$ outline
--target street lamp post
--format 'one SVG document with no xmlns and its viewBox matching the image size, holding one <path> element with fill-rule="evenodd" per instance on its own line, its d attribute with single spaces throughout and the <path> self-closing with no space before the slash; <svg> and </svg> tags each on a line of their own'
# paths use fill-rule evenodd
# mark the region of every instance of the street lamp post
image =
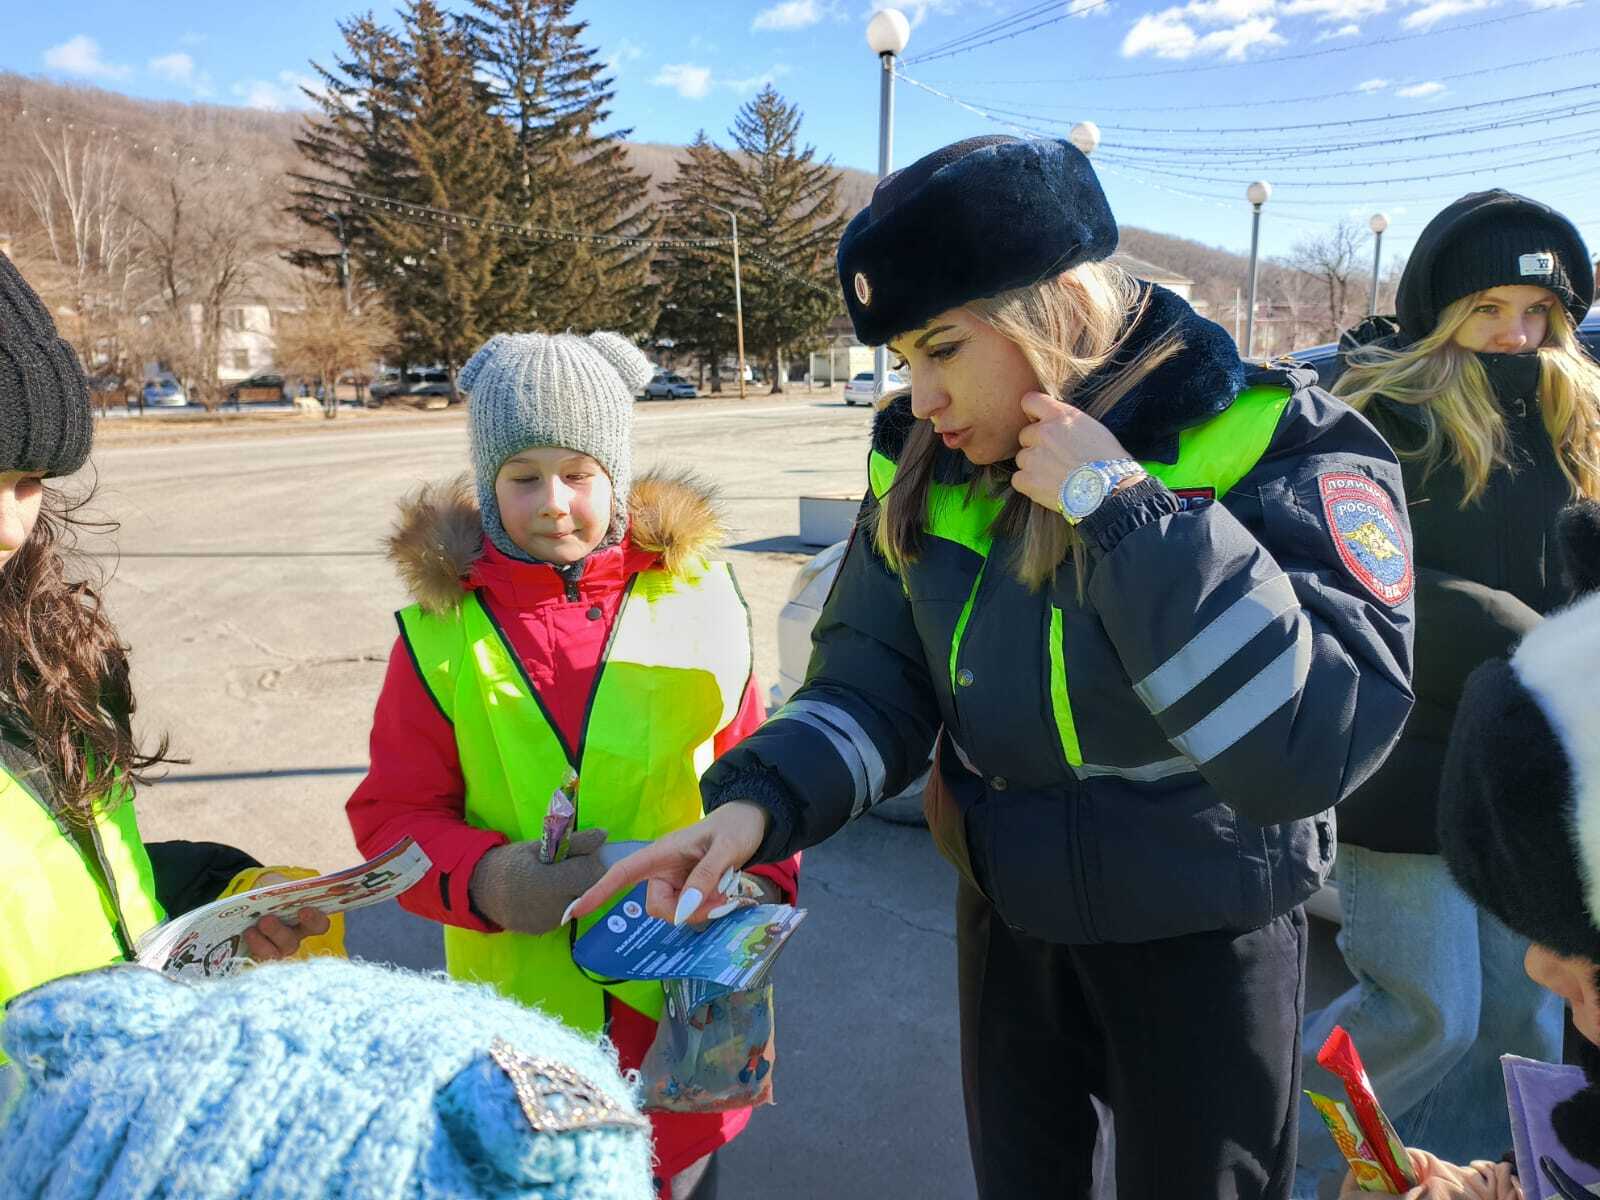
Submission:
<svg viewBox="0 0 1600 1200">
<path fill-rule="evenodd" d="M 1270 197 L 1271 185 L 1263 181 L 1255 181 L 1247 188 L 1247 198 L 1253 210 L 1245 337 L 1247 358 L 1254 357 L 1254 335 L 1258 270 L 1259 231 L 1262 207 Z"/>
<path fill-rule="evenodd" d="M 892 160 L 893 116 L 893 86 L 896 57 L 903 53 L 910 36 L 910 22 L 898 9 L 879 9 L 869 21 L 866 32 L 867 43 L 880 60 L 880 110 L 878 176 L 880 180 L 890 172 Z M 887 349 L 879 345 L 874 354 L 875 394 L 882 394 L 887 373 Z"/>
<path fill-rule="evenodd" d="M 742 295 L 737 220 L 737 215 L 733 211 L 711 203 L 711 208 L 730 217 L 732 224 L 732 241 L 736 310 L 736 327 L 738 362 L 738 381 L 740 400 L 746 400 L 745 356 L 742 318 Z"/>
<path fill-rule="evenodd" d="M 1373 215 L 1369 220 L 1369 227 L 1374 235 L 1375 242 L 1372 280 L 1369 298 L 1369 316 L 1376 315 L 1379 290 L 1379 276 L 1381 261 L 1381 245 L 1382 237 L 1388 226 L 1388 219 L 1386 214 L 1380 212 Z"/>
</svg>

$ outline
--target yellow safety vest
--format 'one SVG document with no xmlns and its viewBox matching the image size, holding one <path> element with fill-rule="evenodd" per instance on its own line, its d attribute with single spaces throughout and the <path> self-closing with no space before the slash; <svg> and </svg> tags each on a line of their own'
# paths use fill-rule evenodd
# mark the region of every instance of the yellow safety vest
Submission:
<svg viewBox="0 0 1600 1200">
<path fill-rule="evenodd" d="M 569 746 L 543 707 L 510 641 L 474 591 L 444 615 L 413 606 L 398 614 L 402 631 L 424 683 L 455 731 L 465 786 L 465 818 L 470 825 L 504 833 L 513 841 L 538 841 L 549 799 L 571 768 L 581 776 L 575 829 L 604 827 L 611 841 L 650 840 L 691 823 L 702 815 L 698 780 L 714 758 L 714 738 L 738 713 L 753 668 L 749 614 L 726 563 L 700 562 L 683 575 L 650 568 L 630 582 L 596 678 L 579 745 Z M 594 917 L 538 937 L 512 932 L 488 934 L 446 925 L 446 964 L 452 976 L 491 983 L 512 998 L 540 1008 L 589 1033 L 604 1029 L 607 991 L 647 1016 L 660 1016 L 663 992 L 657 983 L 602 981 L 586 974 L 571 961 L 571 943 L 598 918 Z"/>
<path fill-rule="evenodd" d="M 1202 491 L 1219 501 L 1250 471 L 1267 451 L 1293 392 L 1285 386 L 1263 385 L 1242 390 L 1227 410 L 1180 433 L 1178 459 L 1172 465 L 1151 460 L 1141 463 L 1147 472 L 1177 492 Z M 992 542 L 992 525 L 1004 504 L 1003 498 L 976 496 L 966 484 L 933 484 L 929 486 L 927 533 L 967 547 L 984 559 L 954 630 L 948 661 L 953 682 L 963 634 L 982 580 Z M 1071 766 L 1082 766 L 1083 758 L 1069 700 L 1063 645 L 1063 611 L 1051 605 L 1049 638 L 1051 703 L 1064 756 Z M 880 501 L 895 479 L 898 464 L 875 449 L 869 459 L 869 479 L 874 494 Z"/>
<path fill-rule="evenodd" d="M 64 975 L 129 960 L 138 939 L 166 918 L 157 898 L 151 864 L 139 834 L 131 793 L 121 786 L 85 827 L 74 826 L 64 815 L 52 811 L 33 787 L 0 765 L 0 1005 L 24 991 Z"/>
</svg>

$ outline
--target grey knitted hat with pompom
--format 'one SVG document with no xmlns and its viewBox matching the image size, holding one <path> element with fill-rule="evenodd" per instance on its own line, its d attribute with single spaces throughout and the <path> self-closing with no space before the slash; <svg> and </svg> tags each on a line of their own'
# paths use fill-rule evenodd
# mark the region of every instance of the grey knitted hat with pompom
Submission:
<svg viewBox="0 0 1600 1200">
<path fill-rule="evenodd" d="M 633 409 L 636 396 L 655 370 L 643 353 L 619 333 L 601 331 L 589 335 L 524 333 L 494 335 L 462 368 L 457 383 L 470 397 L 471 446 L 479 501 L 486 533 L 500 552 L 525 561 L 529 556 L 512 542 L 503 526 L 495 494 L 495 479 L 503 463 L 530 446 L 560 446 L 595 458 L 609 478 L 613 489 L 612 518 L 606 542 L 620 541 L 626 530 L 630 486 Z"/>
</svg>

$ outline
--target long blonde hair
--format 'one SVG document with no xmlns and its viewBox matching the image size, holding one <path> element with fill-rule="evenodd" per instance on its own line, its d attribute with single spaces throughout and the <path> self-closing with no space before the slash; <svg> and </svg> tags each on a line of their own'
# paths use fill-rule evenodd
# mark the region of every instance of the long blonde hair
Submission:
<svg viewBox="0 0 1600 1200">
<path fill-rule="evenodd" d="M 1457 467 L 1467 484 L 1461 508 L 1480 498 L 1494 469 L 1510 467 L 1508 432 L 1488 376 L 1474 353 L 1454 343 L 1454 337 L 1481 301 L 1481 292 L 1446 306 L 1433 330 L 1418 342 L 1399 350 L 1372 344 L 1350 352 L 1348 368 L 1332 389 L 1360 412 L 1377 396 L 1418 408 L 1426 435 L 1418 447 L 1396 448 L 1401 457 L 1421 460 L 1425 479 L 1444 461 Z M 1583 351 L 1568 312 L 1558 303 L 1550 309 L 1546 338 L 1537 351 L 1541 366 L 1538 396 L 1543 422 L 1574 495 L 1600 500 L 1600 367 Z"/>
<path fill-rule="evenodd" d="M 1119 267 L 1093 261 L 1033 285 L 969 303 L 965 309 L 1018 346 L 1044 392 L 1101 419 L 1144 378 L 1184 348 L 1176 333 L 1160 339 L 1127 365 L 1094 382 L 1092 391 L 1079 394 L 1080 386 L 1111 361 L 1141 317 L 1148 302 L 1136 280 Z M 1013 571 L 1032 590 L 1048 582 L 1071 551 L 1082 572 L 1082 545 L 1060 514 L 1009 488 L 1012 464 L 978 466 L 969 485 L 969 495 L 1006 499 L 991 528 L 994 534 L 1018 540 Z M 878 509 L 873 537 L 884 557 L 896 565 L 916 560 L 922 544 L 938 443 L 929 420 L 914 423 L 899 457 L 895 479 Z"/>
</svg>

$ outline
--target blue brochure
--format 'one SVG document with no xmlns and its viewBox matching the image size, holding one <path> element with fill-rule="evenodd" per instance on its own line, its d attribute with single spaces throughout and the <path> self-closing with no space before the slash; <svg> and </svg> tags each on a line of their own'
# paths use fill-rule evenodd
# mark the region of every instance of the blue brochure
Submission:
<svg viewBox="0 0 1600 1200">
<path fill-rule="evenodd" d="M 806 910 L 787 905 L 750 905 L 697 929 L 687 925 L 676 927 L 644 912 L 646 884 L 640 883 L 575 942 L 572 955 L 577 965 L 604 978 L 643 980 L 692 979 L 730 989 L 748 989 L 762 982 L 785 942 L 806 915 Z"/>
</svg>

